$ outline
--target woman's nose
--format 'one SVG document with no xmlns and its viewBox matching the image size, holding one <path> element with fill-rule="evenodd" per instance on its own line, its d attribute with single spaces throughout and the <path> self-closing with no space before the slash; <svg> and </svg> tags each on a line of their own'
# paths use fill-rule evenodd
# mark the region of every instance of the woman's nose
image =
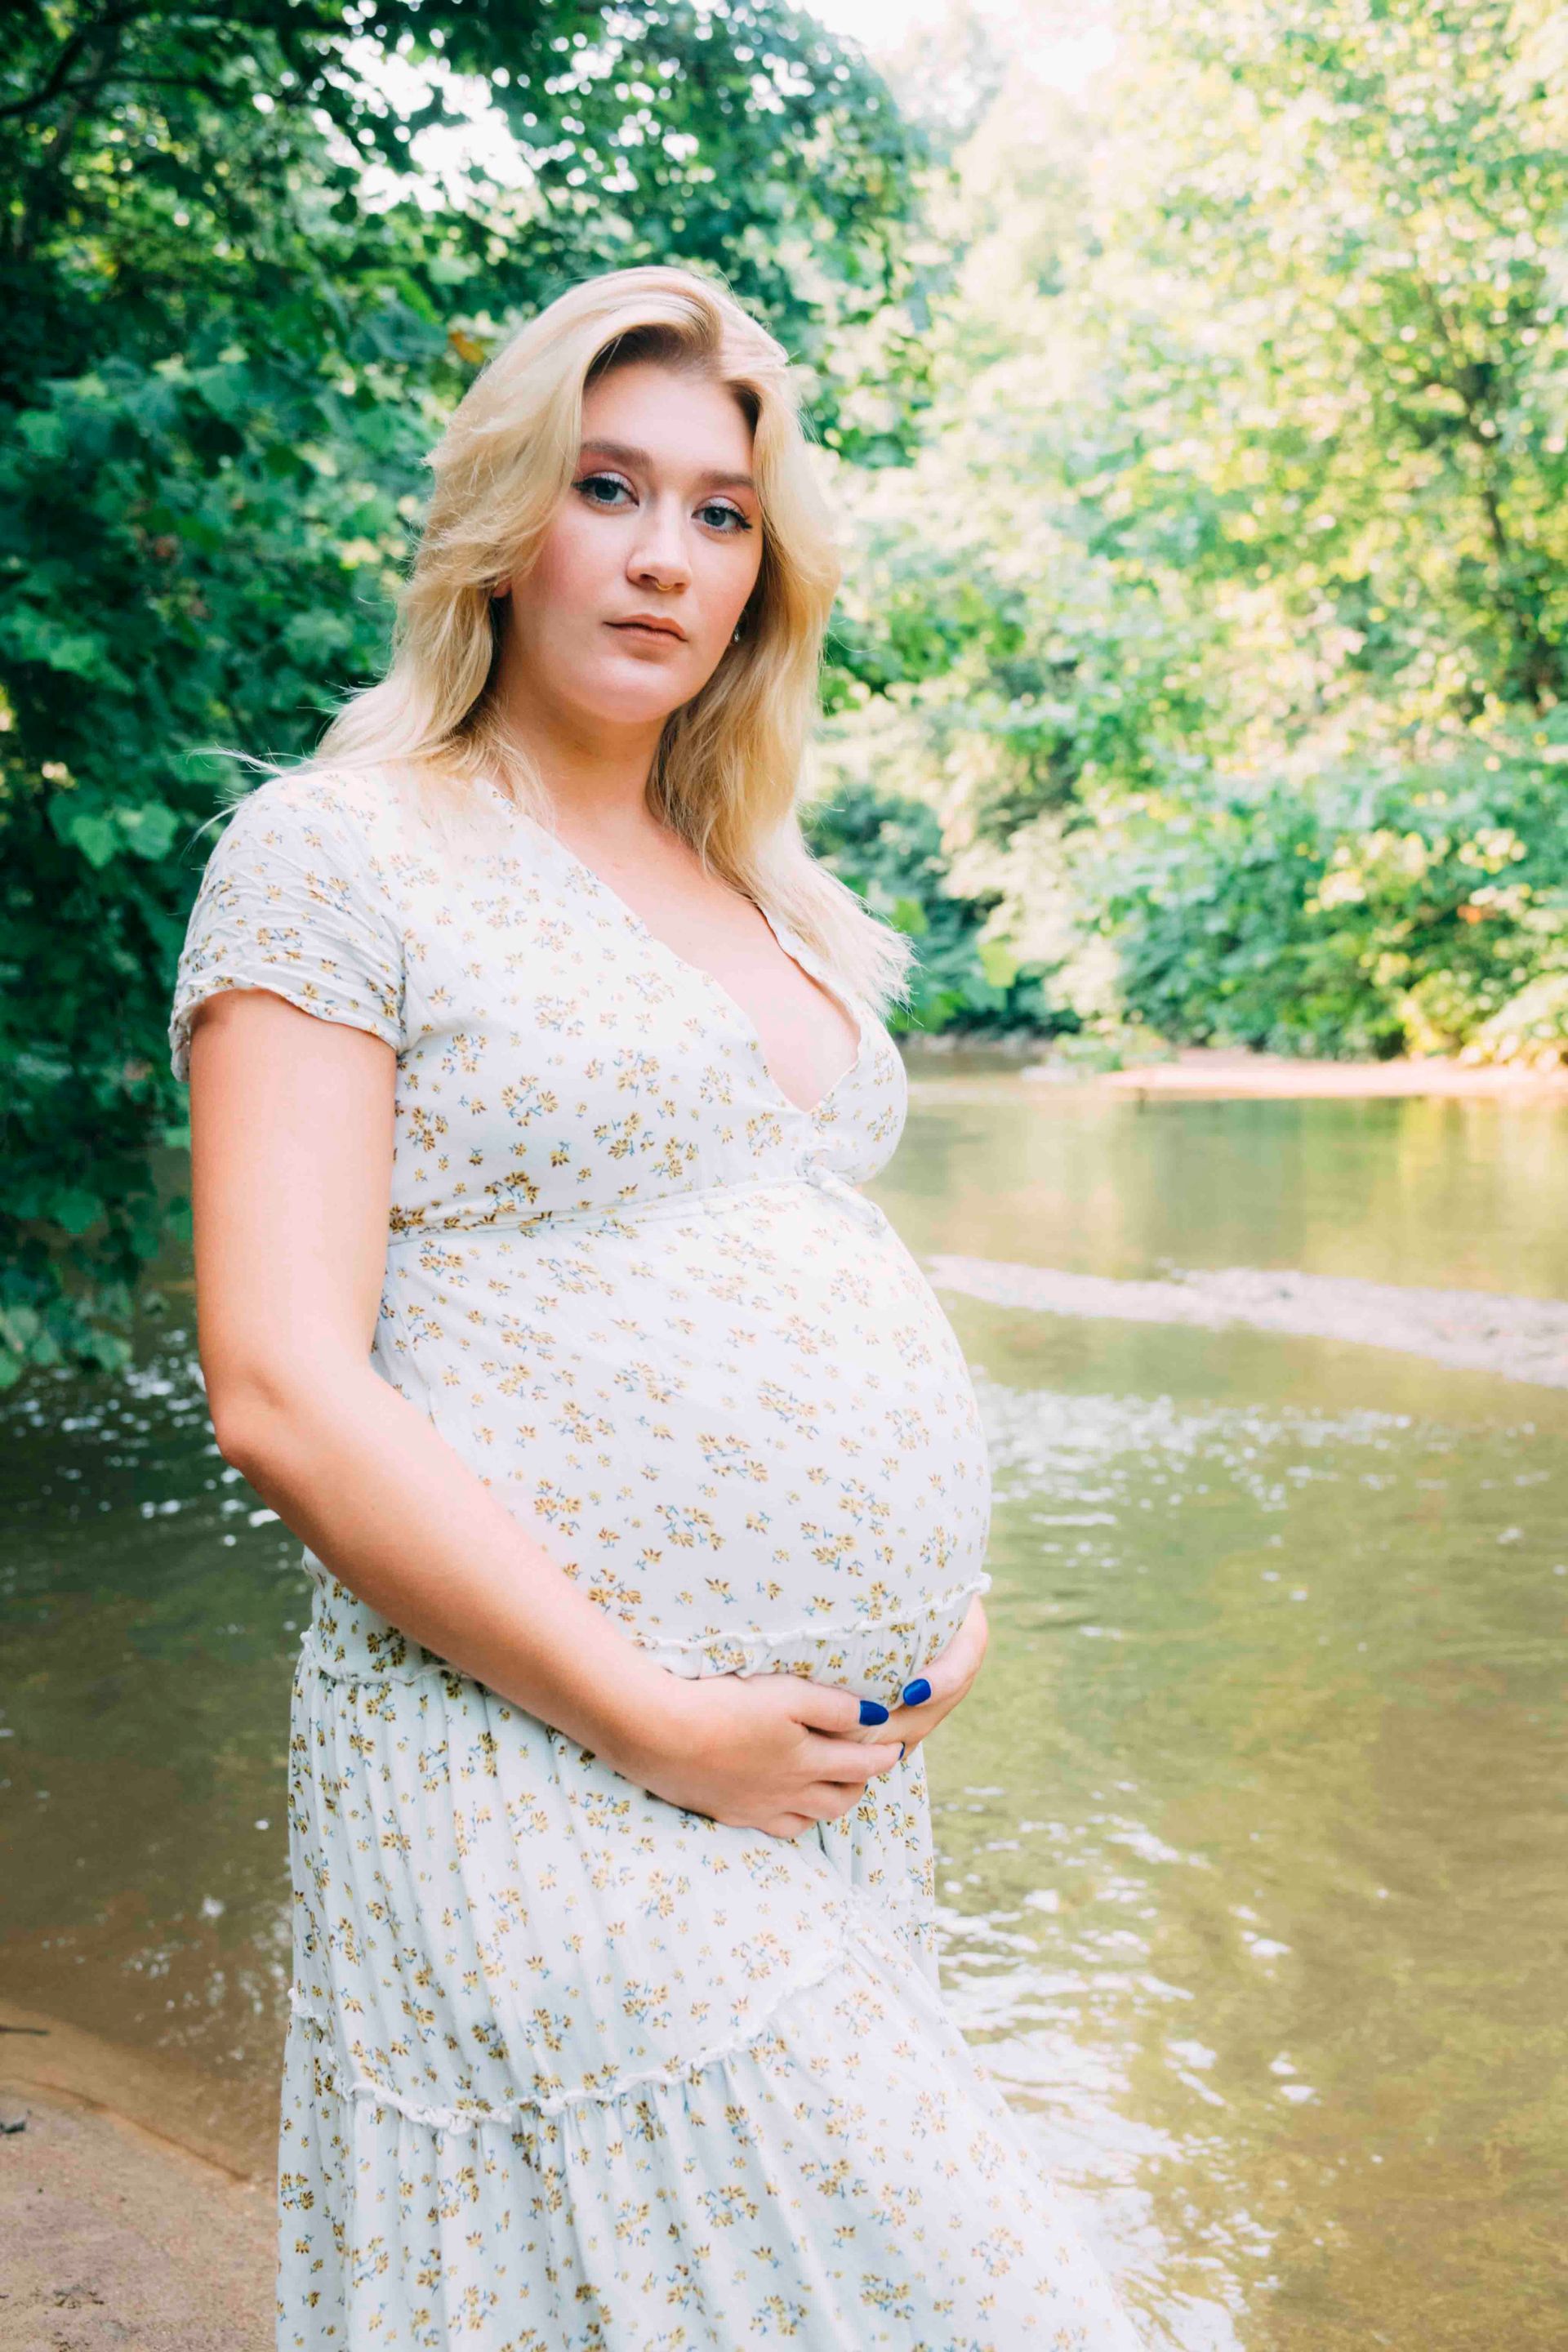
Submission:
<svg viewBox="0 0 1568 2352">
<path fill-rule="evenodd" d="M 633 579 L 668 588 L 687 583 L 690 577 L 690 563 L 679 514 L 649 509 L 647 526 L 628 561 L 628 573 Z"/>
</svg>

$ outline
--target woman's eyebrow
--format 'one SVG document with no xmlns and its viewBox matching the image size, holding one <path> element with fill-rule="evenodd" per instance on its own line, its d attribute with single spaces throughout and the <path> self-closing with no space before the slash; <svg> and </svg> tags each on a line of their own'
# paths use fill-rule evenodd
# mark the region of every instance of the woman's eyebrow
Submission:
<svg viewBox="0 0 1568 2352">
<path fill-rule="evenodd" d="M 651 469 L 654 462 L 649 452 L 640 447 L 606 439 L 592 438 L 582 441 L 581 447 L 584 456 L 592 453 L 645 471 Z M 707 488 L 742 488 L 755 492 L 758 485 L 748 472 L 716 469 L 702 472 L 696 477 L 699 486 Z"/>
</svg>

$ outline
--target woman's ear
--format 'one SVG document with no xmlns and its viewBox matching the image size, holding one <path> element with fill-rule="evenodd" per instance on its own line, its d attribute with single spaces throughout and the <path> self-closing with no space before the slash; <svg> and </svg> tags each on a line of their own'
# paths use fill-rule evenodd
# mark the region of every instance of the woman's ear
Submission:
<svg viewBox="0 0 1568 2352">
<path fill-rule="evenodd" d="M 501 601 L 510 594 L 511 582 L 509 576 L 493 583 L 490 594 L 492 603 Z"/>
</svg>

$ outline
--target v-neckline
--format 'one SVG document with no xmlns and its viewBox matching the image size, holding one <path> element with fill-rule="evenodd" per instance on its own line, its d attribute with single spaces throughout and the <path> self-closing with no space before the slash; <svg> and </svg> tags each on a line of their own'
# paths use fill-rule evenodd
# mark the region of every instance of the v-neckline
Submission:
<svg viewBox="0 0 1568 2352">
<path fill-rule="evenodd" d="M 478 780 L 510 818 L 519 821 L 583 877 L 591 890 L 606 900 L 635 934 L 684 972 L 709 987 L 743 1032 L 764 1081 L 777 1098 L 797 1117 L 815 1123 L 861 1069 L 870 1046 L 870 1028 L 857 1001 L 826 986 L 813 950 L 758 900 L 752 899 L 783 951 L 845 1012 L 856 1026 L 855 1057 L 813 1107 L 801 1106 L 783 1087 L 771 1068 L 757 1024 L 731 992 L 708 968 L 693 962 L 659 936 L 599 872 L 556 835 L 524 810 L 489 776 Z"/>
</svg>

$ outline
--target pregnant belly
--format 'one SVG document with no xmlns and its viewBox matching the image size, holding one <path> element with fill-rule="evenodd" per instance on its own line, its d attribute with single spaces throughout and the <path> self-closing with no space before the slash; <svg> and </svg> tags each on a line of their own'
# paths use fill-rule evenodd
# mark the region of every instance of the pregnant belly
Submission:
<svg viewBox="0 0 1568 2352">
<path fill-rule="evenodd" d="M 681 1675 L 792 1670 L 887 1699 L 946 1644 L 985 1578 L 991 1480 L 973 1389 L 953 1332 L 921 1271 L 888 1223 L 806 1184 L 705 1197 L 702 1205 L 615 1223 L 410 1236 L 391 1253 L 375 1359 L 554 1559 L 633 1638 Z"/>
</svg>

